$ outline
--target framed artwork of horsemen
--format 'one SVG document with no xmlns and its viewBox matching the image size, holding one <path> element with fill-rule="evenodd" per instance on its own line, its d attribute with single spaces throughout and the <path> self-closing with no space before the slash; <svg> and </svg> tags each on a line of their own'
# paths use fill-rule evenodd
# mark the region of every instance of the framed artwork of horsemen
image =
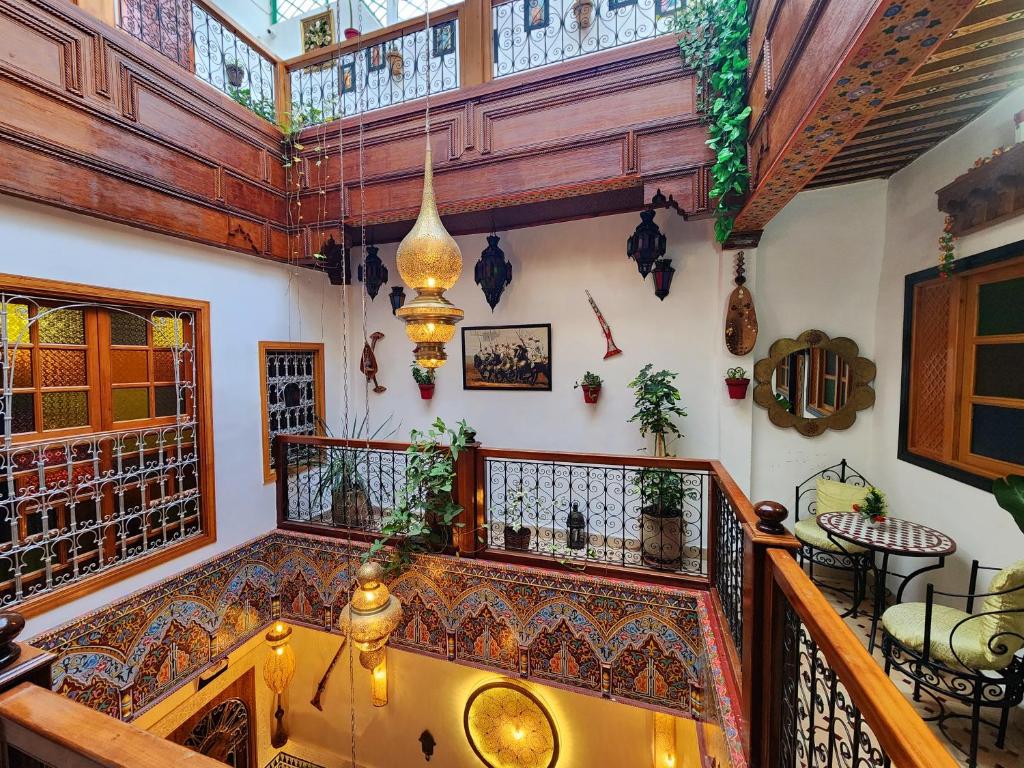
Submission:
<svg viewBox="0 0 1024 768">
<path fill-rule="evenodd" d="M 528 325 L 468 327 L 462 329 L 463 352 L 463 383 L 466 390 L 523 390 L 548 391 L 552 390 L 551 363 L 551 324 L 546 324 Z"/>
</svg>

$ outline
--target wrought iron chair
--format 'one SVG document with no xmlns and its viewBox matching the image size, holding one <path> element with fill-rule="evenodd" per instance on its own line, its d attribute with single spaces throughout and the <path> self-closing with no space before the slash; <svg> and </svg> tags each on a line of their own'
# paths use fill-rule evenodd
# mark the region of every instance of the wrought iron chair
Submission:
<svg viewBox="0 0 1024 768">
<path fill-rule="evenodd" d="M 977 765 L 978 735 L 982 722 L 997 729 L 996 748 L 1004 747 L 1010 711 L 1024 700 L 1024 560 L 1000 571 L 991 581 L 988 592 L 976 591 L 979 570 L 999 570 L 982 566 L 975 560 L 972 564 L 968 593 L 963 594 L 940 592 L 928 584 L 925 603 L 905 603 L 890 607 L 882 616 L 883 632 L 882 648 L 887 675 L 894 668 L 914 681 L 914 700 L 919 701 L 923 690 L 938 706 L 937 715 L 924 719 L 936 722 L 951 743 L 956 744 L 946 729 L 946 721 L 970 716 L 970 740 L 967 755 L 970 768 Z M 966 611 L 934 603 L 935 595 L 965 600 Z M 1001 712 L 998 724 L 981 718 L 982 708 L 995 708 Z M 946 709 L 946 699 L 963 703 L 970 708 L 970 715 Z M 981 611 L 974 614 L 975 600 L 981 599 Z"/>
<path fill-rule="evenodd" d="M 796 554 L 801 565 L 807 564 L 809 576 L 814 582 L 814 565 L 852 573 L 854 577 L 853 602 L 855 611 L 866 589 L 867 574 L 872 562 L 872 556 L 869 551 L 851 544 L 840 545 L 833 541 L 815 521 L 818 510 L 817 489 L 819 480 L 832 480 L 859 487 L 866 487 L 870 485 L 864 476 L 850 466 L 844 458 L 837 464 L 823 469 L 796 486 L 795 497 L 793 533 L 802 545 Z"/>
</svg>

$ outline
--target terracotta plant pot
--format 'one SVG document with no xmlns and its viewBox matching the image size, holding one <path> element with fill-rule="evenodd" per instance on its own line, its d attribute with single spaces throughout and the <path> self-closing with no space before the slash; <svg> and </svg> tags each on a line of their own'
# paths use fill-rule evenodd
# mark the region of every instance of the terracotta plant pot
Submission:
<svg viewBox="0 0 1024 768">
<path fill-rule="evenodd" d="M 351 27 L 345 29 L 344 32 L 345 39 L 348 40 L 356 38 L 360 36 L 361 32 L 357 29 Z"/>
<path fill-rule="evenodd" d="M 727 386 L 730 398 L 740 400 L 745 399 L 750 382 L 750 378 L 745 378 L 737 379 L 729 378 L 725 380 Z"/>
<path fill-rule="evenodd" d="M 683 537 L 683 527 L 682 512 L 675 509 L 660 509 L 655 505 L 649 505 L 642 508 L 642 559 L 645 564 L 654 568 L 674 570 L 682 564 Z"/>
<path fill-rule="evenodd" d="M 431 400 L 433 396 L 434 392 L 435 384 L 418 384 L 420 395 L 423 400 Z"/>
<path fill-rule="evenodd" d="M 601 390 L 601 385 L 596 386 L 581 385 L 583 390 L 584 402 L 588 404 L 597 404 Z"/>
<path fill-rule="evenodd" d="M 225 74 L 229 84 L 233 87 L 237 88 L 241 86 L 244 81 L 245 75 L 245 71 L 240 65 L 234 64 L 229 64 L 224 67 Z"/>
<path fill-rule="evenodd" d="M 503 530 L 504 544 L 506 550 L 521 551 L 528 551 L 531 537 L 531 530 L 524 526 L 516 529 L 509 525 L 505 525 Z"/>
</svg>

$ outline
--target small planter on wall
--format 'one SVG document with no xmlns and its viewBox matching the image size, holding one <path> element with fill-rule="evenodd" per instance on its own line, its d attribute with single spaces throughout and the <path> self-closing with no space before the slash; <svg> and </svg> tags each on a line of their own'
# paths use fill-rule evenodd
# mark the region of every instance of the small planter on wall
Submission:
<svg viewBox="0 0 1024 768">
<path fill-rule="evenodd" d="M 582 379 L 575 384 L 573 388 L 580 388 L 583 390 L 584 402 L 588 404 L 596 404 L 599 398 L 603 381 L 597 374 L 587 371 Z"/>
<path fill-rule="evenodd" d="M 431 383 L 429 384 L 420 384 L 418 385 L 420 393 L 421 399 L 426 400 L 431 400 L 434 394 L 435 384 Z"/>
<path fill-rule="evenodd" d="M 728 369 L 725 381 L 731 399 L 738 400 L 744 400 L 748 390 L 750 379 L 746 377 L 746 372 L 744 368 L 737 367 Z"/>
<path fill-rule="evenodd" d="M 531 537 L 531 529 L 522 525 L 518 529 L 506 524 L 503 530 L 504 545 L 506 550 L 519 551 L 528 551 Z"/>
<path fill-rule="evenodd" d="M 236 63 L 230 63 L 225 65 L 225 74 L 230 86 L 237 88 L 241 87 L 244 81 L 246 73 L 245 69 L 240 65 Z"/>
</svg>

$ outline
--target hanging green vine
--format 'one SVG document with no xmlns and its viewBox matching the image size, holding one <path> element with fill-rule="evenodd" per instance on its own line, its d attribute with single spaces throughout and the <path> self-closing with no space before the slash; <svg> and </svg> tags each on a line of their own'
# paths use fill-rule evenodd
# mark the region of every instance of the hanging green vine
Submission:
<svg viewBox="0 0 1024 768">
<path fill-rule="evenodd" d="M 713 184 L 709 194 L 715 202 L 716 238 L 723 243 L 731 234 L 738 206 L 734 200 L 746 191 L 750 179 L 746 159 L 746 145 L 750 108 L 746 103 L 746 76 L 748 65 L 747 45 L 750 32 L 746 0 L 689 0 L 677 18 L 680 50 L 685 64 L 695 70 L 698 86 L 699 108 L 709 116 L 709 137 L 707 144 L 715 153 L 716 159 L 711 171 Z"/>
</svg>

